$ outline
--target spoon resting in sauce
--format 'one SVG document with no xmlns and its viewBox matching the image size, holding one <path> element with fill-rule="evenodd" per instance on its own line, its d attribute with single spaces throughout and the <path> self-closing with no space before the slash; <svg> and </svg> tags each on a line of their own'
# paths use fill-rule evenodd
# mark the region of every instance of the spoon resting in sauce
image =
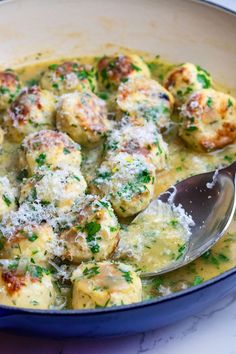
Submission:
<svg viewBox="0 0 236 354">
<path fill-rule="evenodd" d="M 172 261 L 157 269 L 148 269 L 148 272 L 141 272 L 141 278 L 150 277 L 166 273 L 177 269 L 195 260 L 208 250 L 223 236 L 230 224 L 234 214 L 236 203 L 235 177 L 236 173 L 236 161 L 229 166 L 223 169 L 218 170 L 193 176 L 182 181 L 170 188 L 150 204 L 159 202 L 177 207 L 181 207 L 192 222 L 189 223 L 190 231 L 189 237 L 184 250 L 183 254 Z"/>
</svg>

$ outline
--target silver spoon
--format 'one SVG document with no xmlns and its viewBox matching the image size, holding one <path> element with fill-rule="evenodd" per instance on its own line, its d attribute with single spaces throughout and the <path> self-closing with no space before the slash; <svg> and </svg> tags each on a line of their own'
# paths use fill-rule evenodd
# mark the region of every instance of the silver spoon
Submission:
<svg viewBox="0 0 236 354">
<path fill-rule="evenodd" d="M 157 198 L 166 204 L 172 192 L 173 196 L 172 200 L 173 204 L 177 206 L 181 204 L 186 213 L 191 216 L 195 224 L 191 229 L 191 233 L 185 253 L 181 259 L 171 263 L 160 269 L 154 271 L 140 274 L 142 278 L 154 276 L 169 272 L 177 269 L 189 263 L 199 257 L 214 245 L 223 235 L 229 226 L 234 214 L 236 203 L 236 190 L 235 186 L 236 178 L 236 161 L 229 166 L 223 169 L 207 173 L 200 174 L 186 179 L 175 185 L 175 193 L 173 194 L 173 186 Z"/>
</svg>

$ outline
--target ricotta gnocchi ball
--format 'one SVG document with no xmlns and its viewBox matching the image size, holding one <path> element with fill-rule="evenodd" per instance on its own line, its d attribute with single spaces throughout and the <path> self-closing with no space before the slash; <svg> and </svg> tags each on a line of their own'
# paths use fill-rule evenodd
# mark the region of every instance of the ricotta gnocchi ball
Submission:
<svg viewBox="0 0 236 354">
<path fill-rule="evenodd" d="M 53 170 L 58 169 L 77 170 L 80 168 L 81 160 L 81 150 L 80 145 L 74 142 L 70 137 L 63 133 L 51 130 L 41 130 L 41 131 L 28 135 L 23 141 L 21 147 L 20 161 L 20 165 L 21 169 L 27 169 L 30 176 L 45 168 Z"/>
<path fill-rule="evenodd" d="M 0 111 L 7 109 L 19 93 L 21 88 L 21 84 L 18 77 L 14 72 L 9 70 L 5 70 L 0 72 Z"/>
<path fill-rule="evenodd" d="M 236 100 L 230 95 L 210 89 L 204 89 L 192 95 L 182 108 L 181 113 L 182 120 L 179 127 L 179 134 L 181 137 L 188 145 L 197 150 L 204 151 L 210 151 L 215 149 L 219 149 L 233 142 L 236 137 Z"/>
<path fill-rule="evenodd" d="M 134 272 L 130 266 L 120 263 L 113 263 L 108 261 L 95 263 L 91 262 L 81 264 L 72 274 L 72 278 L 71 278 L 73 286 L 72 299 L 72 308 L 77 309 L 105 307 L 124 305 L 141 301 L 142 299 L 142 285 L 139 276 Z"/>
<path fill-rule="evenodd" d="M 107 259 L 112 254 L 116 247 L 119 240 L 119 225 L 110 203 L 106 199 L 102 199 L 96 196 L 89 195 L 82 199 L 79 200 L 73 209 L 74 217 L 73 226 L 61 234 L 61 238 L 64 242 L 65 249 L 63 257 L 76 264 L 86 261 L 94 259 L 98 261 Z"/>
<path fill-rule="evenodd" d="M 0 177 L 0 219 L 7 213 L 11 211 L 16 209 L 16 202 L 17 192 L 15 188 L 11 186 L 9 179 L 5 176 L 4 177 Z"/>
<path fill-rule="evenodd" d="M 147 207 L 154 194 L 154 184 L 156 179 L 155 174 L 155 168 L 152 164 L 148 163 L 143 156 L 138 154 L 132 155 L 126 152 L 122 152 L 111 157 L 103 162 L 98 170 L 96 177 L 91 183 L 90 190 L 95 193 L 108 197 L 117 215 L 121 217 L 128 217 L 136 214 Z"/>
<path fill-rule="evenodd" d="M 39 87 L 34 86 L 29 88 L 24 89 L 16 99 L 11 105 L 3 119 L 7 134 L 10 139 L 15 142 L 21 142 L 24 137 L 29 134 L 33 132 L 41 130 L 46 128 L 50 129 L 54 129 L 55 111 L 55 100 L 53 94 L 49 91 L 40 89 Z"/>
<path fill-rule="evenodd" d="M 36 309 L 49 309 L 54 302 L 56 297 L 56 292 L 53 286 L 52 277 L 48 269 L 26 261 L 12 260 L 14 261 L 9 261 L 8 266 L 0 270 L 0 303 L 4 305 Z M 0 263 L 2 263 L 1 259 Z"/>
<path fill-rule="evenodd" d="M 171 92 L 175 99 L 175 103 L 176 107 L 179 107 L 195 92 L 202 89 L 209 89 L 212 85 L 212 79 L 209 73 L 198 65 L 195 65 L 191 63 L 186 63 L 176 67 L 168 73 L 164 81 L 164 85 L 167 90 Z"/>
<path fill-rule="evenodd" d="M 121 82 L 125 81 L 131 77 L 143 76 L 149 78 L 151 77 L 149 69 L 147 65 L 142 58 L 137 55 L 119 55 L 111 57 L 105 56 L 98 61 L 98 76 L 99 82 L 101 89 L 112 90 L 117 89 Z"/>
<path fill-rule="evenodd" d="M 134 119 L 144 118 L 145 120 L 154 122 L 159 130 L 167 129 L 170 124 L 170 116 L 172 111 L 174 100 L 172 94 L 170 93 L 156 81 L 154 80 L 143 77 L 135 77 L 130 79 L 126 82 L 121 84 L 119 87 L 116 100 L 118 109 L 118 114 L 126 113 Z"/>
<path fill-rule="evenodd" d="M 39 225 L 25 225 L 18 229 L 9 237 L 4 237 L 4 235 L 1 236 L 0 241 L 1 250 L 0 251 L 0 258 L 12 259 L 15 258 L 27 258 L 31 259 L 38 264 L 46 264 L 49 259 L 52 255 L 52 249 L 54 242 L 55 237 L 52 228 L 48 223 L 43 223 Z"/>
<path fill-rule="evenodd" d="M 61 64 L 53 64 L 49 65 L 47 70 L 42 74 L 41 82 L 40 83 L 42 88 L 51 91 L 56 95 L 63 95 L 61 94 L 77 91 L 96 91 L 97 85 L 94 68 L 89 65 L 82 65 L 76 62 L 72 62 L 68 61 Z"/>
<path fill-rule="evenodd" d="M 121 122 L 116 129 L 113 129 L 107 139 L 105 146 L 105 151 L 106 153 L 105 158 L 121 152 L 125 152 L 131 154 L 139 154 L 145 157 L 147 161 L 148 161 L 154 165 L 157 171 L 159 171 L 165 168 L 167 164 L 168 154 L 168 146 L 164 141 L 161 134 L 159 134 L 155 125 L 153 122 L 139 121 L 141 122 L 131 122 L 125 117 Z"/>
<path fill-rule="evenodd" d="M 106 103 L 91 92 L 75 92 L 73 93 L 69 93 L 62 96 L 59 101 L 57 112 L 57 128 L 62 131 L 66 132 L 71 138 L 82 145 L 88 146 L 98 143 L 110 129 L 110 124 L 107 115 Z"/>
<path fill-rule="evenodd" d="M 20 203 L 27 201 L 32 203 L 36 201 L 41 203 L 43 205 L 53 204 L 56 207 L 66 211 L 70 210 L 73 204 L 77 198 L 84 194 L 87 186 L 86 182 L 79 169 L 76 173 L 65 170 L 57 170 L 55 171 L 46 171 L 45 173 L 36 175 L 26 180 L 22 185 L 20 195 Z"/>
</svg>

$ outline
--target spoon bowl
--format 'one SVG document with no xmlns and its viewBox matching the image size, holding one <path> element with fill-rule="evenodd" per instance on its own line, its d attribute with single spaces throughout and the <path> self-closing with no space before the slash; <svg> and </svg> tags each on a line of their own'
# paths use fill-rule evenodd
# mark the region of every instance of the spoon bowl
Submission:
<svg viewBox="0 0 236 354">
<path fill-rule="evenodd" d="M 234 214 L 236 203 L 235 177 L 236 171 L 236 161 L 229 166 L 223 169 L 197 175 L 188 178 L 178 183 L 159 196 L 158 199 L 163 202 L 172 204 L 176 206 L 181 205 L 186 213 L 193 218 L 194 224 L 191 228 L 191 233 L 185 253 L 181 258 L 171 263 L 160 269 L 141 274 L 142 277 L 150 277 L 166 273 L 177 269 L 185 265 L 199 257 L 208 250 L 223 236 L 231 222 Z"/>
</svg>

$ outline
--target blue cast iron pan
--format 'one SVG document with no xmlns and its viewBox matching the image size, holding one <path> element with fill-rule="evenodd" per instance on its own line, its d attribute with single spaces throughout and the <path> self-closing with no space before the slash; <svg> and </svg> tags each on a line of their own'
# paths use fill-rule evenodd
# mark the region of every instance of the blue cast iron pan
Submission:
<svg viewBox="0 0 236 354">
<path fill-rule="evenodd" d="M 236 290 L 236 267 L 200 285 L 160 298 L 150 300 L 135 304 L 102 309 L 80 310 L 43 310 L 23 309 L 0 305 L 0 330 L 14 333 L 15 334 L 34 335 L 48 337 L 66 338 L 73 337 L 98 337 L 133 334 L 149 330 L 168 325 L 191 315 L 195 314 Z M 235 13 L 221 6 L 213 5 L 219 9 L 236 15 Z M 211 4 L 208 0 L 203 3 Z"/>
</svg>

